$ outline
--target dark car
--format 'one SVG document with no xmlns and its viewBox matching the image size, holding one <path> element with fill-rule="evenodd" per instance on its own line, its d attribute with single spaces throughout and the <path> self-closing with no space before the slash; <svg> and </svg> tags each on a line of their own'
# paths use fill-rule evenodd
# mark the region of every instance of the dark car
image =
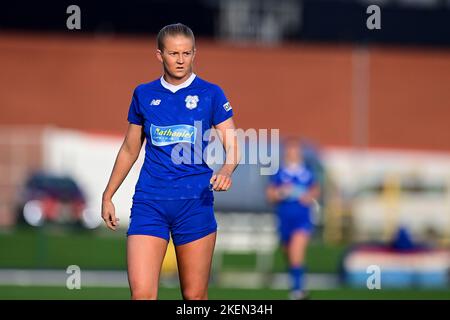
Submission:
<svg viewBox="0 0 450 320">
<path fill-rule="evenodd" d="M 40 172 L 32 175 L 26 181 L 22 190 L 19 195 L 19 204 L 18 208 L 19 214 L 23 221 L 33 226 L 40 226 L 49 222 L 59 224 L 78 224 L 82 222 L 83 212 L 86 208 L 86 200 L 82 191 L 74 179 L 69 176 L 61 176 Z"/>
</svg>

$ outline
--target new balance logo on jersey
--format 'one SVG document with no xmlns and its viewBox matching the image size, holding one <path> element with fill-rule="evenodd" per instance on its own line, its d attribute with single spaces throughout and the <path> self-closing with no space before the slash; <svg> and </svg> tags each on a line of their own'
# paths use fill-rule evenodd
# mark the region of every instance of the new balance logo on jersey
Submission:
<svg viewBox="0 0 450 320">
<path fill-rule="evenodd" d="M 155 106 L 160 105 L 161 101 L 160 99 L 153 99 L 150 103 L 150 105 L 154 105 Z"/>
</svg>

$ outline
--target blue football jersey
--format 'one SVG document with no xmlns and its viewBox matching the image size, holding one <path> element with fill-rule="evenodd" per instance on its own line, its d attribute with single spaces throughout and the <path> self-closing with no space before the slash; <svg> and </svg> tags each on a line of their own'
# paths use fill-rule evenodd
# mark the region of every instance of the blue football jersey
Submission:
<svg viewBox="0 0 450 320">
<path fill-rule="evenodd" d="M 270 180 L 271 184 L 277 186 L 288 185 L 292 185 L 292 191 L 286 199 L 281 202 L 298 202 L 299 197 L 304 193 L 308 191 L 315 183 L 314 175 L 311 170 L 304 165 L 299 165 L 292 168 L 282 166 L 276 174 L 271 176 Z"/>
<path fill-rule="evenodd" d="M 205 198 L 214 197 L 209 187 L 209 182 L 212 175 L 212 171 L 205 161 L 203 154 L 209 142 L 209 129 L 233 116 L 233 112 L 231 106 L 221 88 L 192 74 L 186 82 L 177 86 L 167 83 L 162 77 L 149 83 L 139 85 L 134 91 L 128 114 L 128 122 L 142 126 L 146 136 L 145 159 L 136 185 L 134 198 L 170 200 L 182 199 Z"/>
</svg>

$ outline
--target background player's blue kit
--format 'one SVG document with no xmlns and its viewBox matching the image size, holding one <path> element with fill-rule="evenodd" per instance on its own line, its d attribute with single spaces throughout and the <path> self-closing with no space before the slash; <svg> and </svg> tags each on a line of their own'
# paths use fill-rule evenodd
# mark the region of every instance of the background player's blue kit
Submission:
<svg viewBox="0 0 450 320">
<path fill-rule="evenodd" d="M 213 210 L 213 191 L 209 188 L 212 171 L 203 158 L 203 152 L 208 144 L 209 138 L 208 129 L 232 117 L 233 111 L 221 88 L 192 74 L 184 83 L 175 86 L 166 82 L 163 77 L 152 82 L 140 85 L 135 89 L 128 114 L 128 122 L 142 126 L 146 136 L 145 159 L 135 189 L 128 231 L 128 235 L 141 234 L 157 236 L 168 240 L 171 233 L 174 244 L 179 245 L 193 241 L 217 230 L 217 225 Z"/>
<path fill-rule="evenodd" d="M 312 171 L 308 169 L 305 165 L 301 164 L 290 168 L 281 166 L 277 174 L 271 176 L 271 184 L 277 187 L 291 185 L 291 191 L 287 198 L 277 203 L 276 207 L 276 211 L 278 218 L 278 226 L 281 240 L 284 244 L 288 242 L 293 232 L 297 230 L 302 230 L 306 232 L 312 232 L 313 228 L 313 225 L 311 217 L 311 207 L 303 204 L 299 201 L 300 196 L 311 188 L 315 184 L 315 180 Z"/>
</svg>

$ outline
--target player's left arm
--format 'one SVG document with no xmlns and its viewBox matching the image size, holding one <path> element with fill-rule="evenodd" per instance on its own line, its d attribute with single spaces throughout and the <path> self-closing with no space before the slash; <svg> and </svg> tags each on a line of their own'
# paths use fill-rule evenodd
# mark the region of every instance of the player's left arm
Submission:
<svg viewBox="0 0 450 320">
<path fill-rule="evenodd" d="M 239 148 L 237 136 L 235 131 L 235 127 L 233 119 L 231 117 L 226 120 L 214 126 L 214 128 L 218 131 L 219 137 L 225 150 L 226 154 L 226 159 L 224 164 L 219 171 L 212 176 L 210 182 L 214 191 L 226 191 L 230 188 L 232 184 L 232 180 L 231 176 L 237 167 L 239 163 L 241 158 Z"/>
</svg>

